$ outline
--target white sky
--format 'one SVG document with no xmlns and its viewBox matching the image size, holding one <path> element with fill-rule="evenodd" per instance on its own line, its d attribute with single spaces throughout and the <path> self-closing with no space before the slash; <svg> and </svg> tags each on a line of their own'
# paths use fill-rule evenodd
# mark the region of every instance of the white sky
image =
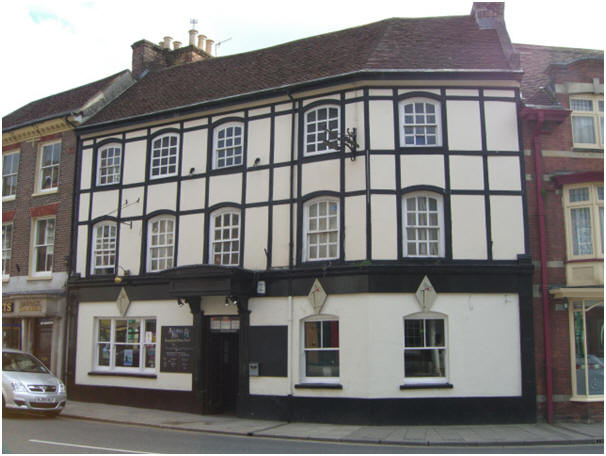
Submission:
<svg viewBox="0 0 606 456">
<path fill-rule="evenodd" d="M 89 0 L 8 0 L 2 2 L 0 8 L 3 49 L 2 96 L 0 100 L 0 114 L 5 115 L 32 101 L 109 76 L 131 66 L 131 44 L 143 38 L 156 43 L 167 35 L 187 45 L 191 18 L 198 19 L 197 30 L 217 42 L 231 38 L 219 47 L 218 55 L 227 55 L 261 48 L 297 39 L 365 24 L 392 17 L 419 17 L 469 14 L 474 1 L 360 0 Z M 604 0 L 545 1 L 541 0 L 510 0 L 505 2 L 505 22 L 512 41 L 518 43 L 604 49 Z"/>
</svg>

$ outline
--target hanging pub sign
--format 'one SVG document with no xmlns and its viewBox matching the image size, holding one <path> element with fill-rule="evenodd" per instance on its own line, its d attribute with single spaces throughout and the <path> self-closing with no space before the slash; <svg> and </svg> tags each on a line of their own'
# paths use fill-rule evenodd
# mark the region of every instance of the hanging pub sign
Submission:
<svg viewBox="0 0 606 456">
<path fill-rule="evenodd" d="M 161 329 L 161 345 L 160 372 L 187 373 L 193 372 L 193 346 L 192 339 L 193 333 L 192 326 L 163 326 Z"/>
</svg>

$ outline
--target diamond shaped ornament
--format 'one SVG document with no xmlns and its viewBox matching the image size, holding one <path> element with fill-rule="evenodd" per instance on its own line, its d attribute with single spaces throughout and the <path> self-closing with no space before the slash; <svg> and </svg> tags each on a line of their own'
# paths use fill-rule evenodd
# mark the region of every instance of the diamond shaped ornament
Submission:
<svg viewBox="0 0 606 456">
<path fill-rule="evenodd" d="M 421 282 L 416 292 L 416 297 L 421 307 L 424 312 L 428 312 L 431 308 L 437 297 L 437 292 L 426 275 Z"/>
<path fill-rule="evenodd" d="M 323 306 L 327 299 L 327 295 L 320 282 L 317 278 L 316 278 L 308 295 L 309 300 L 315 313 L 318 314 L 321 312 Z"/>
<path fill-rule="evenodd" d="M 128 296 L 124 287 L 122 287 L 117 299 L 116 302 L 120 315 L 123 317 L 125 316 L 128 310 L 130 304 L 130 300 Z"/>
</svg>

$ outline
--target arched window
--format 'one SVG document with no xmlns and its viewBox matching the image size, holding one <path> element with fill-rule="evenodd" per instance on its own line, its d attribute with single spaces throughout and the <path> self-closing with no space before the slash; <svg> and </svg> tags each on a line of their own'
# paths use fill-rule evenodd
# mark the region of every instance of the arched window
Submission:
<svg viewBox="0 0 606 456">
<path fill-rule="evenodd" d="M 304 205 L 303 261 L 314 261 L 335 259 L 339 258 L 339 241 L 340 237 L 339 208 L 339 204 L 338 200 L 331 198 L 321 198 L 310 201 Z"/>
<path fill-rule="evenodd" d="M 148 233 L 147 272 L 155 272 L 173 268 L 174 264 L 175 240 L 175 222 L 173 217 L 167 216 L 161 216 L 153 219 L 148 222 Z"/>
<path fill-rule="evenodd" d="M 214 135 L 213 161 L 214 169 L 224 168 L 242 165 L 243 161 L 243 126 L 239 123 L 229 123 L 216 129 Z"/>
<path fill-rule="evenodd" d="M 102 222 L 97 224 L 93 228 L 93 242 L 91 268 L 92 275 L 101 274 L 114 274 L 116 267 L 117 230 L 116 222 Z"/>
<path fill-rule="evenodd" d="M 315 108 L 306 112 L 304 125 L 305 129 L 304 151 L 304 155 L 312 155 L 320 153 L 332 152 L 334 150 L 324 142 L 335 140 L 338 136 L 340 121 L 340 110 L 338 106 L 334 105 L 328 105 Z"/>
<path fill-rule="evenodd" d="M 404 383 L 446 383 L 447 379 L 447 326 L 445 317 L 438 314 L 416 314 L 404 318 L 404 339 L 403 343 L 404 359 Z"/>
<path fill-rule="evenodd" d="M 443 203 L 441 195 L 428 192 L 416 192 L 403 195 L 402 201 L 403 233 L 404 257 L 439 257 L 444 256 L 444 238 Z"/>
<path fill-rule="evenodd" d="M 97 153 L 97 185 L 111 185 L 120 183 L 121 159 L 122 152 L 120 144 L 112 144 L 100 148 Z"/>
<path fill-rule="evenodd" d="M 440 146 L 442 142 L 441 135 L 440 108 L 440 103 L 432 99 L 418 98 L 411 98 L 400 101 L 400 122 L 401 126 L 400 135 L 400 145 L 404 147 L 415 147 Z"/>
<path fill-rule="evenodd" d="M 153 179 L 177 175 L 178 157 L 178 148 L 179 138 L 177 134 L 165 134 L 153 140 L 152 144 L 151 155 L 150 178 Z"/>
<path fill-rule="evenodd" d="M 231 208 L 215 212 L 211 217 L 210 237 L 210 264 L 228 266 L 238 266 L 240 262 L 240 214 L 239 210 Z"/>
</svg>

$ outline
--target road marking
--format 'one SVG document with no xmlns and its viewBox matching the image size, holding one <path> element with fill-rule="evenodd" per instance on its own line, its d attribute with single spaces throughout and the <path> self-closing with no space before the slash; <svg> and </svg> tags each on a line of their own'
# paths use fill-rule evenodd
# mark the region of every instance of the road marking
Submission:
<svg viewBox="0 0 606 456">
<path fill-rule="evenodd" d="M 85 445 L 75 444 L 60 442 L 47 441 L 41 440 L 31 439 L 28 441 L 35 443 L 40 443 L 52 445 L 64 446 L 82 448 L 98 450 L 102 450 L 114 452 L 132 453 L 143 454 L 147 454 L 147 452 L 130 450 L 122 449 L 110 448 L 93 446 Z"/>
</svg>

